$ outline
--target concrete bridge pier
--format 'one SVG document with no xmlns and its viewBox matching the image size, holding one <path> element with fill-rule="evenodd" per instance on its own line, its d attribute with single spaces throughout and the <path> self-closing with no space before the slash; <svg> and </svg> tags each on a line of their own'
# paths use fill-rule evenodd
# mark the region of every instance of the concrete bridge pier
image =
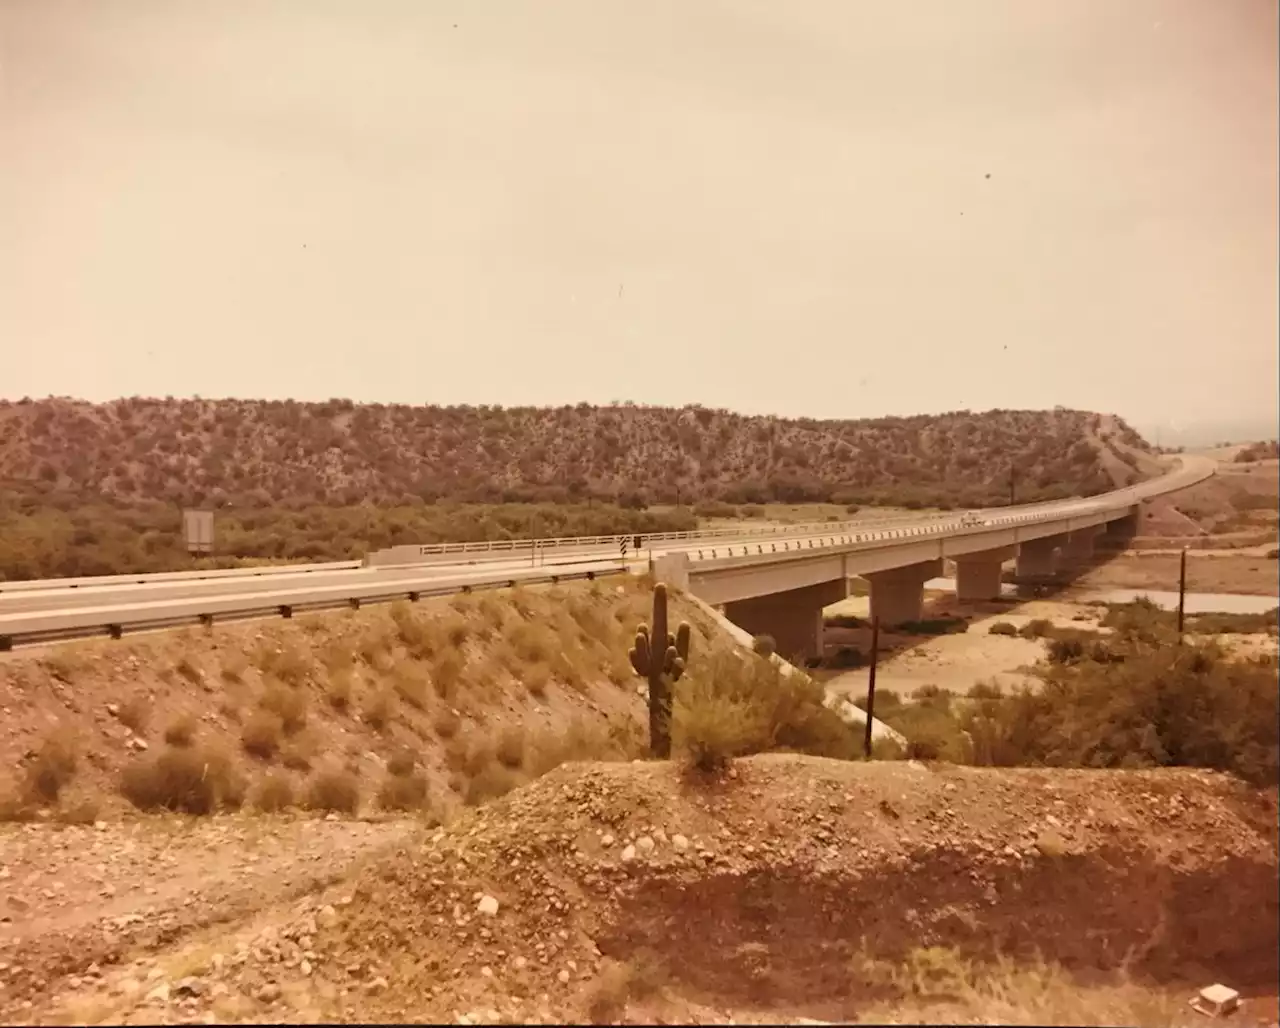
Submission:
<svg viewBox="0 0 1280 1028">
<path fill-rule="evenodd" d="M 1058 551 L 1064 542 L 1064 535 L 1055 535 L 1027 541 L 1020 544 L 1017 557 L 1016 573 L 1020 577 L 1042 577 L 1054 575 L 1058 567 Z"/>
<path fill-rule="evenodd" d="M 1064 540 L 1061 546 L 1061 559 L 1064 564 L 1078 565 L 1087 562 L 1093 557 L 1096 537 L 1102 529 L 1096 526 L 1074 530 L 1064 537 L 1058 537 Z"/>
<path fill-rule="evenodd" d="M 728 619 L 753 636 L 768 635 L 774 639 L 778 656 L 801 665 L 809 658 L 821 656 L 823 651 L 823 608 L 846 598 L 848 591 L 847 578 L 730 602 L 724 605 L 724 614 Z"/>
<path fill-rule="evenodd" d="M 885 627 L 921 619 L 923 611 L 923 586 L 926 581 L 942 574 L 942 559 L 935 559 L 924 562 L 864 575 L 871 584 L 870 608 L 873 617 L 879 617 L 881 625 Z"/>
<path fill-rule="evenodd" d="M 1018 546 L 1011 545 L 996 549 L 962 556 L 954 559 L 956 566 L 956 596 L 962 602 L 974 602 L 997 599 L 1001 596 L 1003 562 L 1018 557 Z"/>
</svg>

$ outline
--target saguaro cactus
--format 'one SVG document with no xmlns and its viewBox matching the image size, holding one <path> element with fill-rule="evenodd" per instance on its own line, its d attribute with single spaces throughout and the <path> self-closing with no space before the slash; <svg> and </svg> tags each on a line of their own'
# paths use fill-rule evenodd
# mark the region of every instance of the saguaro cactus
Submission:
<svg viewBox="0 0 1280 1028">
<path fill-rule="evenodd" d="M 683 675 L 689 655 L 691 629 L 687 623 L 681 623 L 674 635 L 668 632 L 666 585 L 659 583 L 654 587 L 652 627 L 642 623 L 637 630 L 634 647 L 629 655 L 634 671 L 648 681 L 650 744 L 652 756 L 665 759 L 670 756 L 670 722 L 672 703 L 671 685 Z"/>
</svg>

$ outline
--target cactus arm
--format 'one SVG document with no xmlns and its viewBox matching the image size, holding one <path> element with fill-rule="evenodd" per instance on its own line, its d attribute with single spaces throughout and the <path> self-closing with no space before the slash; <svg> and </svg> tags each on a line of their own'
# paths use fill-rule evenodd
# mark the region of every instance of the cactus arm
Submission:
<svg viewBox="0 0 1280 1028">
<path fill-rule="evenodd" d="M 682 622 L 678 627 L 676 635 L 675 644 L 676 648 L 681 659 L 687 663 L 689 655 L 691 639 L 691 626 L 686 622 Z"/>
</svg>

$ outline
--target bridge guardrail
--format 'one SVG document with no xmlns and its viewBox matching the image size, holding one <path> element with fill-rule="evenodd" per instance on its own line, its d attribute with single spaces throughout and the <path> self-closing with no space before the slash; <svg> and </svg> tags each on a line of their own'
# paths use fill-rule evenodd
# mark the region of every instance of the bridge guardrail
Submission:
<svg viewBox="0 0 1280 1028">
<path fill-rule="evenodd" d="M 445 595 L 524 583 L 550 583 L 625 574 L 626 570 L 614 564 L 604 563 L 567 569 L 518 568 L 488 573 L 480 572 L 445 579 L 425 573 L 420 577 L 386 581 L 354 580 L 336 585 L 286 587 L 270 593 L 234 596 L 219 595 L 162 601 L 140 601 L 60 612 L 22 612 L 0 618 L 0 653 L 20 643 L 49 642 L 103 634 L 119 639 L 126 631 L 190 624 L 212 624 L 216 619 L 227 620 L 274 614 L 290 619 L 295 612 L 340 607 L 359 608 L 362 604 Z"/>
</svg>

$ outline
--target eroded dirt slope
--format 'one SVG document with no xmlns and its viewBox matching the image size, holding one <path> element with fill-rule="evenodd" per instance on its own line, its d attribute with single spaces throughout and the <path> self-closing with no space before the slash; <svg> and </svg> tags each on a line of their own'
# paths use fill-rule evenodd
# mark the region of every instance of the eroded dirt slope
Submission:
<svg viewBox="0 0 1280 1028">
<path fill-rule="evenodd" d="M 147 1023 L 219 1019 L 455 1022 L 725 1020 L 880 1018 L 903 998 L 898 984 L 869 970 L 948 950 L 984 961 L 1034 962 L 1038 955 L 1081 981 L 1097 981 L 1123 967 L 1149 990 L 1183 990 L 1221 979 L 1249 991 L 1276 979 L 1277 928 L 1275 799 L 1221 775 L 1197 771 L 1111 772 L 974 769 L 909 763 L 856 764 L 770 754 L 740 761 L 720 780 L 694 779 L 673 764 L 569 765 L 400 849 L 341 885 L 185 950 L 153 956 L 67 988 L 25 1013 L 41 1023 L 67 1017 Z"/>
</svg>

